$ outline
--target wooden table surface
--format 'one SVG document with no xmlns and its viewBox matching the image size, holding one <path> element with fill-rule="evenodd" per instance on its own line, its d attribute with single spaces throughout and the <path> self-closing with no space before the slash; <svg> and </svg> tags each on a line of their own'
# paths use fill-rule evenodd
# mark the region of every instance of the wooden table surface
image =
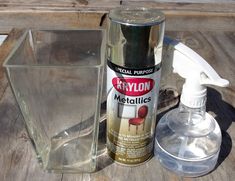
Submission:
<svg viewBox="0 0 235 181">
<path fill-rule="evenodd" d="M 230 87 L 221 89 L 223 88 L 212 87 L 208 89 L 207 111 L 215 117 L 221 127 L 223 138 L 218 163 L 215 169 L 210 174 L 196 178 L 182 178 L 164 169 L 157 160 L 153 158 L 145 164 L 135 167 L 124 167 L 112 162 L 105 156 L 99 160 L 98 171 L 91 174 L 86 173 L 80 174 L 65 174 L 47 173 L 41 169 L 38 163 L 24 124 L 22 116 L 14 98 L 5 74 L 3 68 L 0 68 L 0 180 L 13 181 L 37 181 L 41 180 L 58 181 L 84 181 L 88 180 L 101 181 L 127 181 L 141 181 L 162 180 L 166 181 L 171 180 L 221 180 L 226 181 L 235 179 L 235 148 L 233 144 L 235 140 L 235 30 L 235 21 L 234 10 L 226 14 L 223 10 L 216 14 L 205 15 L 208 11 L 204 14 L 205 22 L 201 22 L 196 18 L 203 19 L 199 12 L 195 15 L 190 14 L 190 18 L 185 15 L 185 11 L 178 13 L 179 21 L 180 24 L 175 23 L 174 19 L 167 10 L 170 20 L 167 24 L 167 30 L 165 34 L 181 41 L 196 51 L 209 62 L 220 75 L 230 81 Z M 8 39 L 0 48 L 0 61 L 1 65 L 8 51 L 13 47 L 15 41 L 20 34 L 20 31 L 13 31 Z M 3 11 L 0 14 L 0 20 L 5 18 L 5 20 L 2 25 L 3 32 L 7 33 L 14 25 L 13 21 L 18 20 L 10 17 L 9 11 L 5 11 L 11 22 L 4 22 L 7 20 Z M 181 87 L 183 81 L 172 75 L 170 82 L 171 86 Z M 90 15 L 100 20 L 103 15 Z M 39 18 L 39 24 L 42 25 L 43 20 Z M 203 28 L 194 23 L 203 24 Z M 71 28 L 75 25 L 70 22 Z M 81 3 L 86 1 L 76 1 Z M 20 21 L 24 17 L 19 17 Z M 190 19 L 194 22 L 190 24 Z M 59 24 L 57 28 L 63 25 Z M 210 27 L 214 23 L 214 27 Z M 48 26 L 46 22 L 44 26 Z"/>
</svg>

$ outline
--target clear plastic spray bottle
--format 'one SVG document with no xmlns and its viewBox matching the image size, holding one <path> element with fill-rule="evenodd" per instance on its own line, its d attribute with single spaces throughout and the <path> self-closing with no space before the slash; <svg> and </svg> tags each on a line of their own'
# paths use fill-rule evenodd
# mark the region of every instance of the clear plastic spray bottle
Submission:
<svg viewBox="0 0 235 181">
<path fill-rule="evenodd" d="M 166 113 L 160 120 L 156 128 L 155 143 L 155 155 L 164 167 L 180 175 L 190 177 L 194 177 L 203 175 L 211 171 L 216 165 L 220 149 L 221 141 L 221 131 L 215 119 L 210 114 L 206 113 L 206 96 L 207 90 L 206 85 L 213 85 L 223 87 L 228 86 L 229 82 L 226 80 L 221 78 L 209 64 L 200 56 L 192 50 L 183 44 L 172 40 L 168 38 L 165 38 L 164 43 L 170 46 L 173 55 L 169 57 L 173 57 L 172 64 L 174 73 L 177 73 L 186 80 L 183 86 L 179 107 Z"/>
</svg>

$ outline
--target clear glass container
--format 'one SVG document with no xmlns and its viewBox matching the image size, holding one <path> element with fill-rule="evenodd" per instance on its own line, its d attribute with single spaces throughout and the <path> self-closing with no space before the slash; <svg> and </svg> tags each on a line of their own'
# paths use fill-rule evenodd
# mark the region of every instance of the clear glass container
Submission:
<svg viewBox="0 0 235 181">
<path fill-rule="evenodd" d="M 105 34 L 104 30 L 97 29 L 95 30 L 32 30 L 26 31 L 16 44 L 16 45 L 4 63 L 11 86 L 24 118 L 27 129 L 36 151 L 38 158 L 41 162 L 44 169 L 53 171 L 64 172 L 91 172 L 95 170 L 96 166 L 96 161 L 98 141 L 98 131 L 102 90 L 105 46 Z"/>
</svg>

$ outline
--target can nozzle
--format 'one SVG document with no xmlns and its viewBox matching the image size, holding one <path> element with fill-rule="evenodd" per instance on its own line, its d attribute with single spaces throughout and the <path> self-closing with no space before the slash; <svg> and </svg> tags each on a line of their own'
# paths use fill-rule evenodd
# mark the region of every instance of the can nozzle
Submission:
<svg viewBox="0 0 235 181">
<path fill-rule="evenodd" d="M 197 108 L 205 105 L 206 99 L 206 85 L 214 85 L 222 87 L 225 87 L 229 85 L 229 81 L 221 78 L 213 68 L 198 54 L 188 47 L 184 45 L 184 44 L 166 37 L 164 39 L 164 43 L 173 48 L 173 61 L 172 59 L 173 72 L 178 74 L 186 80 L 183 86 L 181 97 L 181 101 L 185 106 L 193 108 Z"/>
</svg>

